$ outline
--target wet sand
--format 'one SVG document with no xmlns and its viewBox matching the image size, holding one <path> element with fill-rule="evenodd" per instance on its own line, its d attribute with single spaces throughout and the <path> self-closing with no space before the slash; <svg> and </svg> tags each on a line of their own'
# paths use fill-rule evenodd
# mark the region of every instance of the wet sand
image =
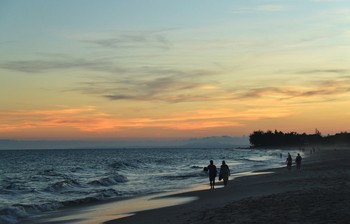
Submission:
<svg viewBox="0 0 350 224">
<path fill-rule="evenodd" d="M 265 170 L 263 174 L 236 178 L 230 181 L 228 186 L 210 190 L 200 190 L 172 195 L 166 197 L 189 197 L 198 199 L 185 204 L 178 205 L 157 209 L 138 212 L 134 215 L 104 222 L 108 224 L 126 224 L 159 223 L 177 224 L 186 223 L 196 224 L 217 223 L 282 223 L 290 224 L 303 223 L 337 223 L 341 224 L 350 223 L 350 150 L 321 150 L 303 159 L 302 167 L 299 171 L 293 166 L 291 172 L 284 168 Z"/>
</svg>

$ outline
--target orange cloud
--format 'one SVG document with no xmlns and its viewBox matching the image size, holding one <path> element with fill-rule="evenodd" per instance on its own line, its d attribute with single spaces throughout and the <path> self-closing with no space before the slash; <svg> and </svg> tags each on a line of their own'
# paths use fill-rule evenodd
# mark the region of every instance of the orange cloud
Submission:
<svg viewBox="0 0 350 224">
<path fill-rule="evenodd" d="M 105 132 L 118 130 L 120 131 L 124 128 L 162 128 L 180 130 L 194 130 L 215 128 L 222 127 L 234 127 L 244 125 L 244 121 L 287 116 L 291 113 L 281 109 L 260 109 L 241 111 L 236 111 L 227 108 L 212 110 L 201 110 L 179 113 L 170 114 L 169 117 L 153 118 L 118 118 L 114 117 L 110 114 L 100 113 L 95 107 L 87 106 L 89 107 L 56 109 L 50 110 L 20 110 L 16 111 L 0 112 L 1 123 L 0 124 L 0 132 L 38 128 L 73 128 L 85 132 Z"/>
</svg>

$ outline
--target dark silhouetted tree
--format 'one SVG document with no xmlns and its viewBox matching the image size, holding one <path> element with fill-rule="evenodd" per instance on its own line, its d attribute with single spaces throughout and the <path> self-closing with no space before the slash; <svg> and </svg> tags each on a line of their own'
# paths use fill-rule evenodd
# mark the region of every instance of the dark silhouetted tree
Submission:
<svg viewBox="0 0 350 224">
<path fill-rule="evenodd" d="M 265 132 L 260 130 L 256 131 L 249 135 L 249 139 L 252 146 L 257 147 L 265 147 L 288 146 L 299 146 L 308 145 L 331 144 L 350 144 L 350 133 L 344 132 L 338 133 L 334 135 L 330 135 L 323 137 L 318 129 L 315 129 L 315 133 L 309 135 L 305 134 L 307 133 L 299 134 L 295 132 L 284 133 L 276 130 L 273 132 L 269 130 Z"/>
</svg>

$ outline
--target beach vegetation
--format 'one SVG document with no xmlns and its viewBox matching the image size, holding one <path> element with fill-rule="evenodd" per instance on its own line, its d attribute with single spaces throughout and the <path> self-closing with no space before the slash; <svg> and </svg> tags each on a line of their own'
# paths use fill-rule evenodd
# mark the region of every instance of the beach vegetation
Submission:
<svg viewBox="0 0 350 224">
<path fill-rule="evenodd" d="M 299 147 L 311 145 L 336 145 L 334 144 L 350 145 L 350 133 L 344 132 L 337 133 L 333 135 L 322 136 L 321 132 L 316 128 L 315 133 L 311 134 L 302 133 L 302 134 L 293 131 L 284 133 L 285 132 L 274 130 L 276 131 L 267 130 L 269 131 L 263 131 L 261 130 L 255 131 L 249 135 L 249 139 L 250 143 L 253 147 L 272 147 L 293 146 L 297 146 Z"/>
</svg>

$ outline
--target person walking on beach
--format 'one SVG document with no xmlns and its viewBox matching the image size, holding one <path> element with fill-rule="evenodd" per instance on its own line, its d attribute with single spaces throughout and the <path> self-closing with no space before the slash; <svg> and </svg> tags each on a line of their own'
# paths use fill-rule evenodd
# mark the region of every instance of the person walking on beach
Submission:
<svg viewBox="0 0 350 224">
<path fill-rule="evenodd" d="M 227 186 L 228 181 L 230 174 L 230 170 L 228 166 L 225 162 L 226 161 L 222 161 L 222 164 L 220 168 L 219 178 L 220 179 L 218 180 L 223 179 L 224 185 L 225 186 Z"/>
<path fill-rule="evenodd" d="M 214 189 L 215 183 L 215 179 L 217 175 L 217 171 L 216 167 L 213 163 L 213 160 L 210 160 L 210 163 L 207 168 L 208 168 L 209 176 L 210 185 L 211 189 Z"/>
<path fill-rule="evenodd" d="M 289 170 L 291 170 L 292 162 L 292 158 L 289 152 L 288 155 L 288 156 L 286 160 L 287 164 L 288 171 Z"/>
<path fill-rule="evenodd" d="M 298 154 L 295 160 L 296 164 L 296 167 L 299 171 L 301 167 L 301 162 L 302 158 L 299 153 Z"/>
</svg>

